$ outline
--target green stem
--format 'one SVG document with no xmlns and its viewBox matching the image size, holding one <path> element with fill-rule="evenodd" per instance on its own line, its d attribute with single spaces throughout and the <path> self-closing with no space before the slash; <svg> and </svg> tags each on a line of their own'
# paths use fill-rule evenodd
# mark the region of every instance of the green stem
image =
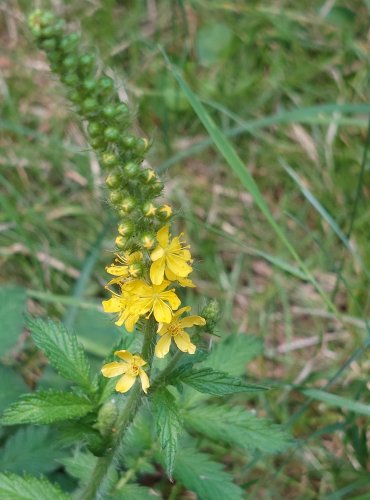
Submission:
<svg viewBox="0 0 370 500">
<path fill-rule="evenodd" d="M 115 425 L 117 429 L 117 436 L 113 446 L 104 457 L 99 458 L 90 480 L 79 496 L 80 500 L 95 500 L 98 496 L 99 491 L 105 479 L 115 465 L 119 455 L 120 447 L 128 427 L 132 422 L 136 415 L 143 401 L 141 387 L 138 381 L 131 392 L 123 409 L 118 417 Z M 148 376 L 150 372 L 154 353 L 156 334 L 155 322 L 151 317 L 146 326 L 144 334 L 144 340 L 141 355 L 143 359 L 147 361 L 148 367 Z"/>
</svg>

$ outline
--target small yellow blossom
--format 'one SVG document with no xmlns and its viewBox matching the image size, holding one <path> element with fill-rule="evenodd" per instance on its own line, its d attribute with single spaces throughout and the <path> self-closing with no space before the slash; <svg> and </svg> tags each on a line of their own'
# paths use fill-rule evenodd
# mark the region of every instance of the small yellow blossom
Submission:
<svg viewBox="0 0 370 500">
<path fill-rule="evenodd" d="M 192 267 L 188 263 L 191 259 L 191 255 L 188 246 L 184 246 L 181 240 L 181 235 L 170 240 L 169 225 L 166 225 L 158 231 L 156 237 L 159 244 L 153 251 L 151 254 L 151 259 L 153 262 L 150 268 L 150 276 L 151 280 L 154 285 L 159 285 L 163 282 L 165 274 L 169 271 L 174 275 L 185 279 L 192 271 Z"/>
<path fill-rule="evenodd" d="M 139 315 L 131 312 L 130 307 L 130 303 L 126 294 L 121 295 L 115 295 L 109 299 L 102 302 L 104 312 L 111 313 L 118 313 L 118 320 L 114 323 L 118 326 L 122 326 L 124 324 L 127 331 L 132 332 L 136 324 L 139 319 Z"/>
<path fill-rule="evenodd" d="M 191 310 L 191 307 L 187 306 L 180 309 L 173 316 L 172 321 L 168 324 L 159 324 L 158 329 L 158 333 L 161 337 L 156 346 L 155 351 L 155 355 L 160 358 L 163 358 L 169 351 L 172 339 L 172 338 L 179 349 L 190 354 L 195 354 L 196 347 L 190 340 L 189 334 L 183 329 L 198 325 L 205 325 L 205 319 L 199 316 L 187 316 L 180 318 L 183 313 Z"/>
<path fill-rule="evenodd" d="M 113 353 L 124 361 L 122 362 L 112 362 L 104 365 L 101 370 L 104 377 L 112 378 L 120 375 L 124 375 L 117 382 L 115 387 L 116 391 L 123 393 L 127 392 L 132 387 L 139 375 L 143 391 L 146 393 L 150 385 L 149 378 L 142 367 L 147 363 L 138 355 L 134 355 L 128 351 L 124 350 L 120 350 Z"/>
<path fill-rule="evenodd" d="M 165 290 L 169 284 L 169 281 L 164 281 L 159 285 L 150 285 L 142 280 L 134 280 L 131 284 L 133 285 L 131 291 L 132 294 L 131 299 L 132 303 L 130 309 L 132 314 L 142 315 L 147 314 L 147 318 L 153 313 L 156 321 L 160 323 L 170 323 L 173 315 L 172 311 L 177 310 L 181 303 L 174 290 Z"/>
<path fill-rule="evenodd" d="M 133 264 L 136 264 L 142 261 L 143 256 L 141 252 L 138 251 L 133 253 L 125 252 L 121 255 L 116 254 L 115 262 L 111 265 L 106 267 L 106 271 L 110 274 L 117 277 L 109 282 L 109 284 L 116 283 L 120 282 L 129 277 L 131 273 L 130 269 Z"/>
<path fill-rule="evenodd" d="M 172 214 L 172 209 L 170 205 L 164 204 L 166 205 L 161 206 L 159 210 L 159 212 L 164 214 L 167 220 Z"/>
</svg>

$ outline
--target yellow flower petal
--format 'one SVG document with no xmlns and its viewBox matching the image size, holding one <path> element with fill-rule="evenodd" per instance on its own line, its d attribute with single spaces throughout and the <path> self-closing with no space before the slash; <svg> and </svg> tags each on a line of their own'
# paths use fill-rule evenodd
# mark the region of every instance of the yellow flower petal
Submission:
<svg viewBox="0 0 370 500">
<path fill-rule="evenodd" d="M 184 312 L 188 312 L 192 309 L 191 308 L 190 306 L 187 306 L 183 307 L 176 311 L 176 314 L 175 312 L 174 316 L 176 319 L 177 317 L 182 315 Z"/>
<path fill-rule="evenodd" d="M 183 318 L 179 320 L 179 323 L 182 328 L 189 327 L 196 325 L 204 326 L 206 323 L 205 319 L 199 316 L 193 315 L 195 316 L 188 316 Z"/>
<path fill-rule="evenodd" d="M 140 368 L 139 373 L 139 374 L 143 391 L 145 392 L 143 393 L 147 393 L 147 390 L 150 386 L 150 382 L 148 376 L 144 370 Z"/>
<path fill-rule="evenodd" d="M 105 364 L 101 369 L 101 373 L 102 373 L 104 377 L 110 378 L 115 377 L 122 374 L 129 368 L 122 363 L 116 362 L 110 362 L 112 363 Z"/>
<path fill-rule="evenodd" d="M 155 261 L 159 259 L 164 256 L 164 250 L 161 246 L 157 246 L 152 252 L 150 256 L 152 261 Z"/>
<path fill-rule="evenodd" d="M 133 364 L 140 367 L 145 365 L 147 364 L 145 360 L 140 356 L 138 355 L 134 355 L 133 358 Z"/>
<path fill-rule="evenodd" d="M 166 261 L 164 256 L 163 256 L 151 264 L 150 271 L 150 278 L 153 284 L 155 285 L 159 285 L 163 282 L 164 278 L 165 264 Z"/>
<path fill-rule="evenodd" d="M 187 352 L 190 354 L 194 354 L 196 349 L 195 345 L 191 343 L 189 335 L 185 332 L 183 331 L 174 336 L 174 340 L 178 348 L 183 352 Z"/>
<path fill-rule="evenodd" d="M 119 312 L 121 309 L 121 302 L 119 298 L 117 297 L 112 297 L 111 299 L 102 301 L 102 304 L 104 312 L 109 312 L 107 313 L 114 312 Z"/>
<path fill-rule="evenodd" d="M 157 232 L 156 238 L 160 245 L 164 248 L 168 246 L 169 238 L 169 225 L 166 225 Z"/>
<path fill-rule="evenodd" d="M 123 393 L 127 392 L 133 385 L 135 383 L 136 377 L 128 374 L 124 374 L 118 381 L 115 387 L 116 391 Z"/>
<path fill-rule="evenodd" d="M 182 259 L 176 256 L 172 255 L 168 255 L 166 258 L 166 264 L 171 272 L 178 276 L 183 277 L 185 277 L 192 272 L 192 267 L 189 265 Z"/>
<path fill-rule="evenodd" d="M 154 316 L 157 322 L 166 323 L 170 323 L 172 318 L 172 313 L 171 309 L 163 300 L 156 298 L 155 297 L 153 304 L 153 310 Z"/>
<path fill-rule="evenodd" d="M 159 358 L 163 358 L 169 351 L 172 337 L 171 334 L 167 333 L 162 336 L 157 343 L 155 349 L 155 355 Z"/>
<path fill-rule="evenodd" d="M 106 271 L 110 274 L 115 276 L 126 277 L 128 276 L 128 267 L 126 266 L 118 266 L 113 264 L 113 265 L 106 267 Z"/>
<path fill-rule="evenodd" d="M 169 302 L 170 306 L 173 310 L 177 310 L 180 305 L 181 305 L 181 301 L 178 297 L 173 290 L 168 290 L 170 291 L 160 293 L 160 297 L 161 299 Z"/>
<path fill-rule="evenodd" d="M 134 362 L 133 361 L 134 356 L 129 352 L 130 351 L 125 350 L 119 350 L 114 352 L 114 355 L 127 362 L 128 363 Z"/>
</svg>

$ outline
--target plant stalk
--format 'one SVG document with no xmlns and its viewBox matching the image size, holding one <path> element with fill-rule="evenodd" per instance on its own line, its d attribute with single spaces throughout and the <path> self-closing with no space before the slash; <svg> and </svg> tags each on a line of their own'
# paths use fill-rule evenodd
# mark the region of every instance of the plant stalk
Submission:
<svg viewBox="0 0 370 500">
<path fill-rule="evenodd" d="M 126 404 L 117 418 L 115 425 L 117 429 L 117 433 L 115 442 L 111 448 L 104 457 L 99 458 L 94 470 L 89 481 L 79 496 L 79 500 L 95 500 L 101 497 L 99 492 L 105 480 L 115 465 L 119 455 L 121 445 L 127 429 L 135 417 L 144 399 L 142 396 L 142 390 L 139 382 L 136 383 L 127 399 Z M 146 326 L 144 334 L 144 340 L 141 353 L 141 357 L 147 361 L 149 376 L 153 359 L 156 336 L 156 325 L 154 319 L 150 318 Z"/>
</svg>

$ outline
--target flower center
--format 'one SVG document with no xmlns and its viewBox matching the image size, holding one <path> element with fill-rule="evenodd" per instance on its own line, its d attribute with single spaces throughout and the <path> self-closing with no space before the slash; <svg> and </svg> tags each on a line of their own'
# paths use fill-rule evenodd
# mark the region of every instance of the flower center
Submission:
<svg viewBox="0 0 370 500">
<path fill-rule="evenodd" d="M 130 371 L 130 375 L 134 376 L 138 376 L 139 372 L 139 368 L 138 366 L 133 364 L 134 365 L 131 365 Z"/>
<path fill-rule="evenodd" d="M 181 331 L 182 330 L 180 325 L 177 320 L 173 320 L 169 326 L 168 324 L 168 330 L 171 335 L 174 336 L 178 335 Z"/>
</svg>

